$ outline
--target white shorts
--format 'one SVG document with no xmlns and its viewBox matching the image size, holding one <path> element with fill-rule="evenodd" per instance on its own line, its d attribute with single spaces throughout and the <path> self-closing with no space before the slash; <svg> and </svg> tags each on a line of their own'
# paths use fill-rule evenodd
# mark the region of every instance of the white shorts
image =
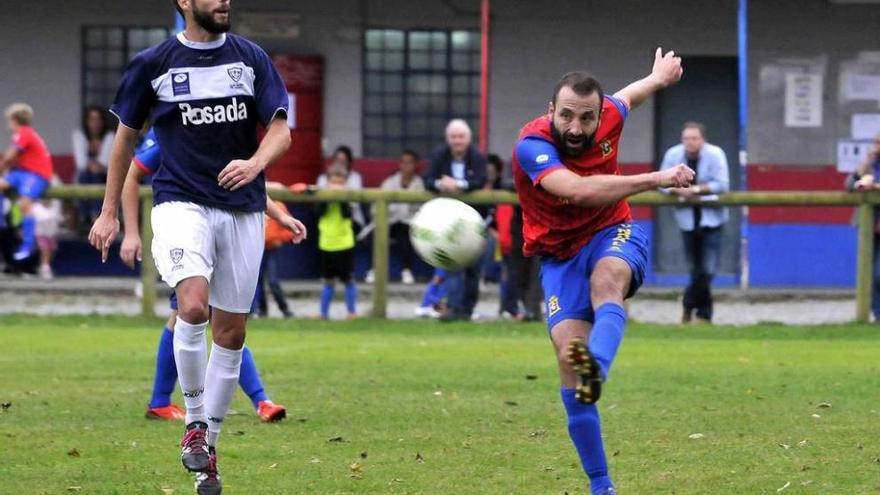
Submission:
<svg viewBox="0 0 880 495">
<path fill-rule="evenodd" d="M 193 277 L 204 277 L 209 283 L 209 306 L 231 313 L 249 313 L 257 284 L 264 246 L 264 220 L 262 212 L 234 212 L 187 202 L 166 202 L 152 208 L 151 219 L 153 231 L 152 252 L 156 266 L 164 282 L 174 289 L 181 280 Z"/>
</svg>

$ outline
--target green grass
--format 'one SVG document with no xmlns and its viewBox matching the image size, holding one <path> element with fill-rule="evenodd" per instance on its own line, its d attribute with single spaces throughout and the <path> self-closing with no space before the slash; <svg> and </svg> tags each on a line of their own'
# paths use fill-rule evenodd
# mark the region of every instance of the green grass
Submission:
<svg viewBox="0 0 880 495">
<path fill-rule="evenodd" d="M 566 433 L 553 355 L 542 325 L 489 324 L 444 326 L 425 322 L 287 322 L 262 320 L 252 323 L 248 339 L 270 395 L 289 407 L 290 418 L 281 424 L 261 425 L 242 393 L 237 395 L 220 441 L 221 467 L 228 494 L 585 494 L 585 481 Z M 880 372 L 880 332 L 869 326 L 713 328 L 632 325 L 600 403 L 612 473 L 622 494 L 773 494 L 790 481 L 783 493 L 880 493 Z M 180 467 L 177 444 L 182 425 L 143 420 L 161 321 L 128 318 L 3 316 L 0 320 L 0 401 L 13 403 L 0 417 L 0 494 L 84 493 L 97 494 L 191 494 L 191 477 Z"/>
</svg>

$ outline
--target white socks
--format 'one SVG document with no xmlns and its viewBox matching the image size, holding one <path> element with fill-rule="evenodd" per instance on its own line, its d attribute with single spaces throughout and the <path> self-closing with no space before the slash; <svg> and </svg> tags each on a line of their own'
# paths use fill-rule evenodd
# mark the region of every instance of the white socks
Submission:
<svg viewBox="0 0 880 495">
<path fill-rule="evenodd" d="M 207 353 L 205 341 L 205 332 L 208 322 L 192 325 L 178 317 L 174 327 L 173 347 L 179 382 L 183 392 L 186 409 L 186 425 L 198 421 L 206 422 L 204 403 L 204 396 Z"/>
<path fill-rule="evenodd" d="M 205 412 L 207 413 L 208 427 L 207 442 L 209 446 L 215 446 L 224 419 L 238 384 L 242 354 L 242 349 L 235 350 L 227 349 L 212 343 L 212 349 L 208 363 L 205 384 Z"/>
</svg>

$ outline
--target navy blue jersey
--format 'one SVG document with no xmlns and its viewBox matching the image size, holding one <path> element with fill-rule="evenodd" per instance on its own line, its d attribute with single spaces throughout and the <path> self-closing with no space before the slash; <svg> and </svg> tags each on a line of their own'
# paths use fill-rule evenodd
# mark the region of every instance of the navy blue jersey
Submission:
<svg viewBox="0 0 880 495">
<path fill-rule="evenodd" d="M 127 128 L 140 129 L 151 115 L 156 138 L 160 143 L 161 165 L 152 182 L 155 204 L 171 201 L 185 201 L 222 209 L 251 212 L 265 210 L 265 179 L 262 173 L 251 183 L 235 191 L 226 190 L 218 185 L 218 174 L 233 159 L 250 159 L 257 149 L 257 122 L 267 127 L 274 118 L 287 118 L 288 96 L 284 85 L 267 54 L 257 45 L 239 36 L 228 34 L 213 42 L 199 43 L 188 41 L 182 34 L 137 54 L 124 72 L 112 111 Z"/>
</svg>

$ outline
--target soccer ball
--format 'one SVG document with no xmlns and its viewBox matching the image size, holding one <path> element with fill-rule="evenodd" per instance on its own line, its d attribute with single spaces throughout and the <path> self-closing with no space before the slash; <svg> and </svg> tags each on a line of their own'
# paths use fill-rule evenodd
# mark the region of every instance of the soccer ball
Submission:
<svg viewBox="0 0 880 495">
<path fill-rule="evenodd" d="M 484 220 L 474 208 L 458 200 L 449 198 L 436 198 L 422 205 L 412 219 L 410 225 L 410 236 L 413 247 L 420 257 L 429 264 L 435 267 L 452 271 L 457 271 L 476 263 L 485 250 L 487 233 Z"/>
</svg>

